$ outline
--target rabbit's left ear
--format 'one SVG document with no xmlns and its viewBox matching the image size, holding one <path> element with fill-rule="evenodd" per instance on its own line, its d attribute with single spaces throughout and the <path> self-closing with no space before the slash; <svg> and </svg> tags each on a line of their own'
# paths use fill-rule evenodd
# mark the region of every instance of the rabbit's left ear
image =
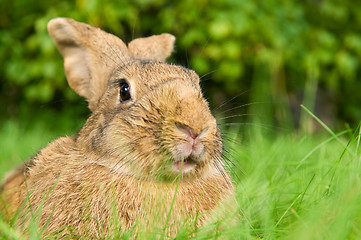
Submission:
<svg viewBox="0 0 361 240">
<path fill-rule="evenodd" d="M 55 42 L 60 52 L 64 58 L 64 64 L 66 76 L 69 84 L 78 94 L 86 98 L 89 103 L 89 107 L 93 112 L 98 104 L 99 100 L 107 88 L 109 77 L 114 69 L 127 63 L 130 58 L 127 47 L 124 42 L 117 37 L 92 26 L 67 18 L 54 18 L 48 24 L 48 31 Z"/>
<path fill-rule="evenodd" d="M 160 35 L 154 35 L 149 37 L 143 38 L 138 38 L 130 42 L 128 45 L 129 54 L 134 58 L 145 60 L 154 60 L 164 62 L 166 58 L 170 56 L 172 52 L 174 47 L 175 37 L 170 34 L 165 33 Z"/>
</svg>

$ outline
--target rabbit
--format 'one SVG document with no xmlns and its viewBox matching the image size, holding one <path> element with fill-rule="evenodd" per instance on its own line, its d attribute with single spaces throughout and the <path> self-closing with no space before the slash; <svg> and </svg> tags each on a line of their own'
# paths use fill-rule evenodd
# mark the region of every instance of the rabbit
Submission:
<svg viewBox="0 0 361 240">
<path fill-rule="evenodd" d="M 198 75 L 192 70 L 165 62 L 172 52 L 174 47 L 175 37 L 170 34 L 164 34 L 135 39 L 127 45 L 117 37 L 92 26 L 67 18 L 54 18 L 48 24 L 48 31 L 64 59 L 65 74 L 70 87 L 86 99 L 92 113 L 83 126 L 74 137 L 61 137 L 48 144 L 27 162 L 7 175 L 1 185 L 2 205 L 1 210 L 6 218 L 11 219 L 15 214 L 18 228 L 25 232 L 33 215 L 39 216 L 39 228 L 43 237 L 57 233 L 59 237 L 70 236 L 82 236 L 102 238 L 113 234 L 117 230 L 126 231 L 140 224 L 147 230 L 165 227 L 175 235 L 180 223 L 195 221 L 196 226 L 202 225 L 221 202 L 234 196 L 234 186 L 228 173 L 224 170 L 222 154 L 222 141 L 219 129 L 200 88 Z M 120 224 L 115 226 L 114 217 Z"/>
</svg>

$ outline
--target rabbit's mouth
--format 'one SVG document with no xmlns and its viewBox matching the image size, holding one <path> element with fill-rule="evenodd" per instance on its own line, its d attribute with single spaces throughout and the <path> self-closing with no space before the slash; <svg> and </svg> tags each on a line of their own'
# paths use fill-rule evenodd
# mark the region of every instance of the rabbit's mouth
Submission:
<svg viewBox="0 0 361 240">
<path fill-rule="evenodd" d="M 187 158 L 174 162 L 173 167 L 174 170 L 179 173 L 181 171 L 183 172 L 181 173 L 186 173 L 190 171 L 195 168 L 196 164 L 197 165 L 196 161 L 194 161 L 191 157 L 187 157 Z"/>
</svg>

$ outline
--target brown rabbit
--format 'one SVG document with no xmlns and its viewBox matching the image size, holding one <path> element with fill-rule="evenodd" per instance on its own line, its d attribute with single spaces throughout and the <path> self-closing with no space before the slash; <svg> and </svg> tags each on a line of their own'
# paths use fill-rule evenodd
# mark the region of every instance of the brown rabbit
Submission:
<svg viewBox="0 0 361 240">
<path fill-rule="evenodd" d="M 17 213 L 17 226 L 26 229 L 34 214 L 40 216 L 39 228 L 44 228 L 43 237 L 58 231 L 60 237 L 66 235 L 96 237 L 112 236 L 116 229 L 129 230 L 137 224 L 143 226 L 145 230 L 167 228 L 174 236 L 180 223 L 194 221 L 196 226 L 201 224 L 221 200 L 233 195 L 233 188 L 229 175 L 223 170 L 222 143 L 219 130 L 200 89 L 198 76 L 194 71 L 178 66 L 166 64 L 165 60 L 172 52 L 175 39 L 172 35 L 166 34 L 136 39 L 129 43 L 127 47 L 120 39 L 97 28 L 65 18 L 55 18 L 48 23 L 48 30 L 64 58 L 65 72 L 70 86 L 80 95 L 85 97 L 89 103 L 92 114 L 75 137 L 62 137 L 50 143 L 27 163 L 13 171 L 4 179 L 1 189 L 3 201 L 2 211 L 9 219 Z"/>
</svg>

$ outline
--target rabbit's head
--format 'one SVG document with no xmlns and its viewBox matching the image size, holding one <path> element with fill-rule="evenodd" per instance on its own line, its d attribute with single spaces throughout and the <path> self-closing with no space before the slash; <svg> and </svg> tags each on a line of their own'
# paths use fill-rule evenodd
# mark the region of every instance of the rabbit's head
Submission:
<svg viewBox="0 0 361 240">
<path fill-rule="evenodd" d="M 115 172 L 132 176 L 139 179 L 156 180 L 171 180 L 181 173 L 184 181 L 190 181 L 216 173 L 217 169 L 221 169 L 222 159 L 222 143 L 219 130 L 200 89 L 198 76 L 194 71 L 178 66 L 165 63 L 165 59 L 172 53 L 175 37 L 169 34 L 165 34 L 135 39 L 126 46 L 120 39 L 97 28 L 65 18 L 56 18 L 49 22 L 48 29 L 57 46 L 64 58 L 65 72 L 70 86 L 80 95 L 85 97 L 89 103 L 92 114 L 75 138 L 77 146 L 81 150 L 84 161 L 90 161 L 107 167 Z"/>
</svg>

